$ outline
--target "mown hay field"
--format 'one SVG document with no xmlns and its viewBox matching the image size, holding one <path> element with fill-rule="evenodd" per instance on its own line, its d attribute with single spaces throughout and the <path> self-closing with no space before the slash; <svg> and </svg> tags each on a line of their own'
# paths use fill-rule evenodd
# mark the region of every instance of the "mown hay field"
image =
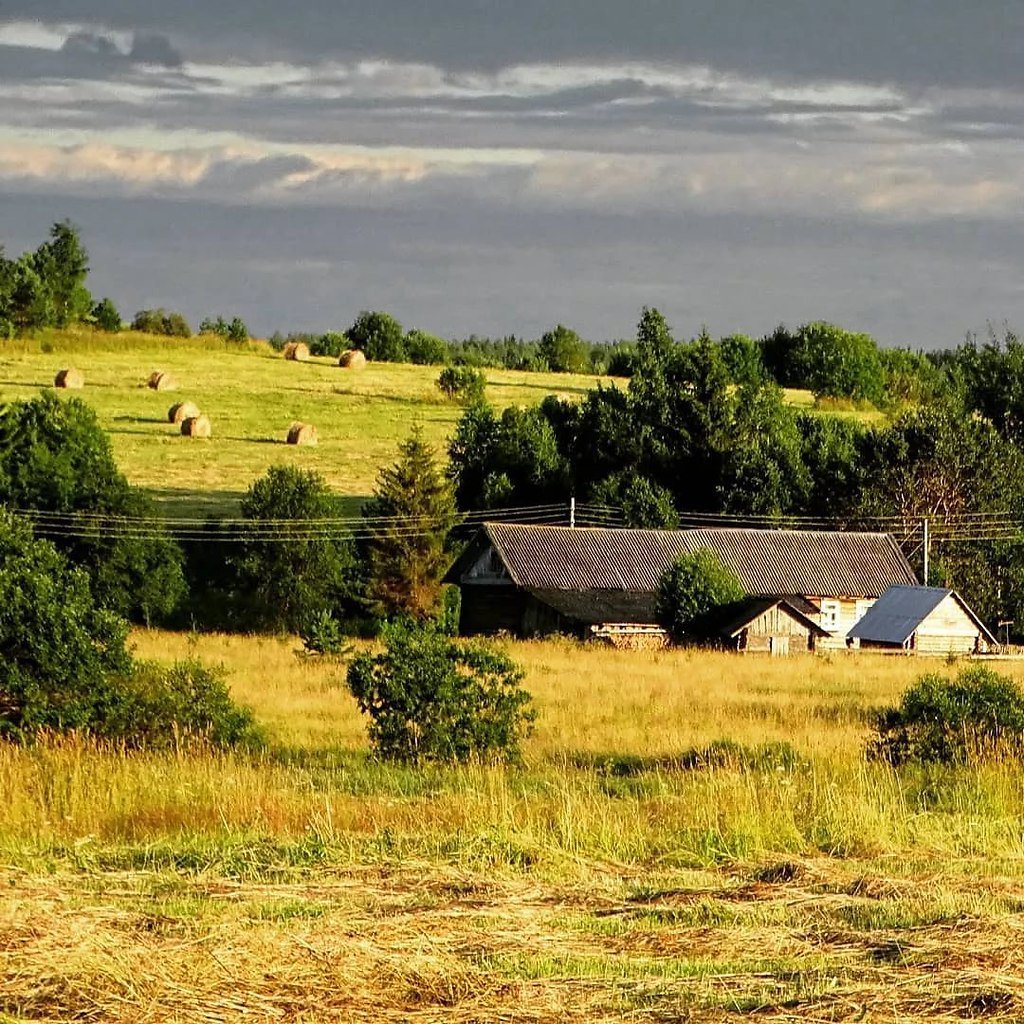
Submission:
<svg viewBox="0 0 1024 1024">
<path fill-rule="evenodd" d="M 208 336 L 182 340 L 128 332 L 114 336 L 85 331 L 54 331 L 0 346 L 0 402 L 29 398 L 51 387 L 59 370 L 72 366 L 84 374 L 85 388 L 70 393 L 93 406 L 110 436 L 117 461 L 131 482 L 149 491 L 169 515 L 234 514 L 241 494 L 273 464 L 293 464 L 318 470 L 341 496 L 351 499 L 352 512 L 371 493 L 380 468 L 395 460 L 397 445 L 418 425 L 428 440 L 443 450 L 462 410 L 435 387 L 440 367 L 371 363 L 358 370 L 344 370 L 331 358 L 290 361 L 261 341 L 242 346 Z M 599 383 L 613 383 L 612 379 L 584 375 L 537 373 L 485 369 L 488 400 L 500 410 L 510 405 L 536 405 L 551 393 L 576 401 Z M 212 438 L 197 444 L 167 419 L 170 407 L 182 402 L 194 403 L 212 422 Z M 317 427 L 317 447 L 287 445 L 288 426 L 297 421 Z M 144 386 L 157 370 L 171 375 L 175 389 L 161 392 Z M 813 409 L 811 394 L 789 388 L 786 400 L 798 408 Z M 840 410 L 838 414 L 874 420 L 881 414 Z"/>
<path fill-rule="evenodd" d="M 85 389 L 72 393 L 94 407 L 112 440 L 115 457 L 131 482 L 145 488 L 175 513 L 232 511 L 242 493 L 272 464 L 294 464 L 320 471 L 341 496 L 362 500 L 372 492 L 379 469 L 395 460 L 398 446 L 418 424 L 427 439 L 442 449 L 462 410 L 437 390 L 438 367 L 372 363 L 358 370 L 344 370 L 328 357 L 299 362 L 287 360 L 264 343 L 239 345 L 208 337 L 180 340 L 130 333 L 115 336 L 55 331 L 32 340 L 5 343 L 0 349 L 0 402 L 28 398 L 52 386 L 57 371 L 71 364 L 85 375 Z M 550 393 L 576 399 L 599 382 L 600 377 L 487 370 L 487 398 L 497 407 L 537 404 Z M 194 402 L 212 422 L 213 438 L 197 444 L 167 420 L 170 406 L 185 401 Z M 312 424 L 318 429 L 318 446 L 297 448 L 286 443 L 289 426 L 296 421 Z M 155 370 L 168 372 L 177 384 L 173 391 L 156 391 L 144 386 Z"/>
</svg>

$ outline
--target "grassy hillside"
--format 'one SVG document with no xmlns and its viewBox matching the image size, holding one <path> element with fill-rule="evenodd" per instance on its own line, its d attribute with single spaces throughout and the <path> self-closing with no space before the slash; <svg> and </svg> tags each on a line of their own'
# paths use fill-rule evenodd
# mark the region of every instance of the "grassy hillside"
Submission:
<svg viewBox="0 0 1024 1024">
<path fill-rule="evenodd" d="M 113 337 L 89 334 L 56 333 L 31 341 L 0 346 L 0 401 L 32 396 L 52 384 L 57 370 L 72 364 L 85 374 L 86 389 L 75 393 L 93 406 L 110 434 L 117 462 L 132 482 L 144 487 L 175 510 L 229 509 L 243 491 L 272 464 L 291 463 L 319 470 L 340 494 L 359 499 L 371 493 L 379 469 L 395 459 L 397 445 L 418 423 L 428 440 L 442 446 L 462 411 L 460 406 L 444 398 L 435 386 L 439 368 L 380 363 L 355 371 L 340 369 L 332 359 L 316 359 L 306 363 L 289 362 L 265 345 L 239 346 L 208 338 L 179 341 L 129 333 Z M 577 398 L 599 381 L 597 377 L 488 370 L 487 398 L 498 407 L 539 402 L 549 393 Z M 166 419 L 170 405 L 185 399 L 195 402 L 213 420 L 214 436 L 210 442 L 187 440 Z M 319 430 L 319 447 L 298 449 L 284 444 L 288 426 L 294 419 L 312 422 Z M 174 392 L 153 392 L 143 385 L 154 370 L 168 371 L 179 384 Z"/>
</svg>

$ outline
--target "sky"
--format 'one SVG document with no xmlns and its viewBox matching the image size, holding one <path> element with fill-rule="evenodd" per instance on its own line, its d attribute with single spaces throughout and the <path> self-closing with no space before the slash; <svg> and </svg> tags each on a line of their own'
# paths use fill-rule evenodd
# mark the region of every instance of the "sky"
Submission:
<svg viewBox="0 0 1024 1024">
<path fill-rule="evenodd" d="M 388 309 L 404 323 L 447 336 L 536 336 L 560 321 L 595 340 L 631 337 L 643 306 L 662 309 L 678 337 L 766 332 L 822 318 L 871 333 L 884 344 L 928 348 L 956 345 L 969 332 L 1024 323 L 1024 72 L 1024 4 L 1019 0 L 858 0 L 318 0 L 1 0 L 0 5 L 0 239 L 9 254 L 36 247 L 55 220 L 71 218 L 91 252 L 93 293 L 112 297 L 126 316 L 152 305 L 178 309 L 191 318 L 241 315 L 255 332 L 345 329 L 362 309 Z"/>
</svg>

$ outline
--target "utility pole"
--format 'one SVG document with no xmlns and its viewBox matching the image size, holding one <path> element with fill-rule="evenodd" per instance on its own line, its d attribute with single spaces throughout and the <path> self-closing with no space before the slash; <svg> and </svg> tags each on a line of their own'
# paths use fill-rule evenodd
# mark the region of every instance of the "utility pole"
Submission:
<svg viewBox="0 0 1024 1024">
<path fill-rule="evenodd" d="M 574 528 L 576 524 L 576 500 L 574 496 L 570 498 L 569 509 L 569 524 L 570 528 Z"/>
<path fill-rule="evenodd" d="M 929 529 L 929 521 L 926 516 L 923 520 L 923 560 L 924 572 L 923 585 L 928 587 L 929 573 L 930 538 Z"/>
</svg>

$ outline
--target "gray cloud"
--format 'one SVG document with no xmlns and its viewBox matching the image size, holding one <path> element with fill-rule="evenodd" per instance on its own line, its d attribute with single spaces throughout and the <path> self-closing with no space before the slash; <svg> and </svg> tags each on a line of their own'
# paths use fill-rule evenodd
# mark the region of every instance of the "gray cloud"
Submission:
<svg viewBox="0 0 1024 1024">
<path fill-rule="evenodd" d="M 83 220 L 101 288 L 128 306 L 179 304 L 195 317 L 230 306 L 261 327 L 339 326 L 358 308 L 380 304 L 439 332 L 537 332 L 561 318 L 598 337 L 626 334 L 644 302 L 664 306 L 683 330 L 768 330 L 774 321 L 832 317 L 896 342 L 951 344 L 964 329 L 1020 313 L 1016 268 L 1024 251 L 1024 173 L 1018 150 L 1024 131 L 1024 84 L 1014 70 L 1024 31 L 1019 0 L 989 0 L 981 11 L 951 0 L 849 1 L 673 0 L 437 1 L 298 0 L 289 6 L 257 0 L 239 6 L 222 0 L 6 0 L 0 20 L 0 212 L 8 247 L 33 210 L 32 244 L 65 212 Z"/>
<path fill-rule="evenodd" d="M 195 52 L 279 56 L 285 53 L 303 59 L 357 55 L 384 55 L 463 68 L 494 68 L 525 60 L 646 58 L 771 73 L 782 70 L 799 77 L 958 84 L 1003 82 L 1017 64 L 1024 39 L 1024 10 L 1017 0 L 988 0 L 979 6 L 957 0 L 859 0 L 786 0 L 782 4 L 755 0 L 581 0 L 518 0 L 440 0 L 426 5 L 418 0 L 301 0 L 285 5 L 273 0 L 177 0 L 174 4 L 145 0 L 9 0 L 4 8 L 7 18 L 104 23 L 127 30 L 141 29 L 188 37 Z"/>
</svg>

